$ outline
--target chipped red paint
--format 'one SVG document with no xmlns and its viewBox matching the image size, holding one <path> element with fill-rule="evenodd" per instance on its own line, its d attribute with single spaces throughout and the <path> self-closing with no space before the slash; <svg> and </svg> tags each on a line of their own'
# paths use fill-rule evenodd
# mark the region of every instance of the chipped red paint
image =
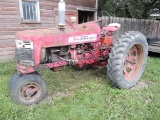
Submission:
<svg viewBox="0 0 160 120">
<path fill-rule="evenodd" d="M 60 62 L 50 63 L 49 63 L 45 65 L 49 68 L 56 68 L 62 66 L 64 66 L 68 64 L 66 61 L 58 61 Z"/>
</svg>

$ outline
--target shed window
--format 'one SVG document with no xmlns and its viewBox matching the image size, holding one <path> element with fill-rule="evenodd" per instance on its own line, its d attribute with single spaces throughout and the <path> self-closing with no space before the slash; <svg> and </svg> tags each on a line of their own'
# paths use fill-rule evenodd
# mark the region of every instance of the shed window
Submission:
<svg viewBox="0 0 160 120">
<path fill-rule="evenodd" d="M 40 22 L 39 6 L 39 1 L 37 0 L 20 0 L 20 8 L 22 20 L 24 22 Z"/>
</svg>

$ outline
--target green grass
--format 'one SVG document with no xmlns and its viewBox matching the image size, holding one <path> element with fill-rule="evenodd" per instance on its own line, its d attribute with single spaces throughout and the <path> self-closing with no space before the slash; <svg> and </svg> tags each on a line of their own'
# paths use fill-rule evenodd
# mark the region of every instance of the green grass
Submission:
<svg viewBox="0 0 160 120">
<path fill-rule="evenodd" d="M 122 89 L 117 89 L 111 86 L 107 80 L 106 75 L 106 70 L 93 70 L 93 69 L 86 71 L 77 71 L 66 66 L 63 71 L 57 72 L 56 73 L 48 70 L 41 71 L 40 73 L 46 81 L 48 85 L 48 91 L 45 99 L 37 105 L 27 106 L 21 105 L 17 105 L 13 103 L 9 95 L 8 86 L 8 82 L 10 78 L 15 70 L 15 62 L 0 63 L 0 120 L 49 120 L 136 120 L 159 120 L 160 114 L 160 58 L 156 58 L 148 57 L 148 62 L 144 73 L 141 79 L 138 84 L 133 88 L 128 90 Z"/>
</svg>

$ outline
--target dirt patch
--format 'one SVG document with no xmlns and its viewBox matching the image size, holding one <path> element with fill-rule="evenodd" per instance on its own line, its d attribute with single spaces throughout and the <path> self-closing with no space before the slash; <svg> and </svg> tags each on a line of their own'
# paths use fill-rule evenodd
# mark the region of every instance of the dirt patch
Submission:
<svg viewBox="0 0 160 120">
<path fill-rule="evenodd" d="M 66 91 L 64 92 L 58 92 L 52 96 L 54 97 L 52 98 L 62 97 L 66 97 L 75 95 L 74 94 L 74 92 L 70 91 Z"/>
<path fill-rule="evenodd" d="M 74 94 L 74 92 L 70 91 L 66 91 L 64 92 L 58 92 L 52 95 L 53 96 L 47 95 L 46 95 L 44 99 L 42 101 L 45 103 L 49 104 L 53 102 L 56 98 L 61 97 L 66 97 L 71 96 L 71 98 Z"/>
<path fill-rule="evenodd" d="M 53 98 L 47 94 L 43 100 L 41 102 L 45 103 L 46 104 L 51 104 L 53 102 Z"/>
<path fill-rule="evenodd" d="M 148 81 L 144 80 L 140 81 L 131 89 L 141 90 L 140 89 L 148 88 L 148 83 L 149 85 Z"/>
<path fill-rule="evenodd" d="M 48 93 L 42 101 L 48 104 L 49 104 L 53 101 L 55 101 L 53 100 L 59 97 L 66 97 L 70 96 L 73 97 L 74 95 L 74 89 L 76 89 L 82 84 L 76 84 L 78 85 L 74 85 L 67 89 L 69 90 L 62 92 L 60 92 L 58 91 L 52 94 L 53 95 L 48 95 Z"/>
</svg>

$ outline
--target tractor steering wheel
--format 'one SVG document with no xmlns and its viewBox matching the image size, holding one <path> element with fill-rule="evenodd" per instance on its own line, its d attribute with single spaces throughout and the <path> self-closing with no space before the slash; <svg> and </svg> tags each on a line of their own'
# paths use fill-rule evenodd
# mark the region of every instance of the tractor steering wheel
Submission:
<svg viewBox="0 0 160 120">
<path fill-rule="evenodd" d="M 109 25 L 110 21 L 111 21 L 110 16 L 108 12 L 103 10 L 104 11 L 101 11 L 99 12 L 97 17 L 98 17 L 97 23 L 98 23 L 101 28 L 105 26 Z"/>
</svg>

